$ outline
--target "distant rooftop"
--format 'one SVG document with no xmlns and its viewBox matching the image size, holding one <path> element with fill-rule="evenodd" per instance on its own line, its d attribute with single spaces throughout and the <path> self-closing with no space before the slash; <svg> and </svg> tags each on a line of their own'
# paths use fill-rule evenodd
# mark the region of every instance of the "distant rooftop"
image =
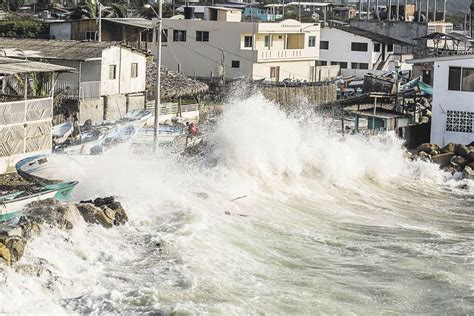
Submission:
<svg viewBox="0 0 474 316">
<path fill-rule="evenodd" d="M 333 26 L 333 27 L 346 32 L 356 35 L 368 38 L 379 43 L 386 44 L 398 45 L 403 46 L 413 46 L 413 45 L 407 42 L 402 41 L 392 37 L 369 31 L 359 28 L 353 26 L 339 25 L 338 25 Z"/>
<path fill-rule="evenodd" d="M 4 57 L 0 57 L 0 75 L 7 75 L 27 73 L 52 72 L 74 72 L 75 70 L 73 68 L 46 63 L 32 61 L 19 59 Z"/>
<path fill-rule="evenodd" d="M 79 41 L 71 41 L 28 39 L 0 38 L 0 55 L 3 49 L 3 53 L 12 56 L 10 51 L 7 53 L 6 49 L 15 49 L 14 57 L 32 57 L 67 60 L 76 60 L 81 61 L 97 59 L 101 58 L 103 49 L 122 44 L 115 42 Z"/>
</svg>

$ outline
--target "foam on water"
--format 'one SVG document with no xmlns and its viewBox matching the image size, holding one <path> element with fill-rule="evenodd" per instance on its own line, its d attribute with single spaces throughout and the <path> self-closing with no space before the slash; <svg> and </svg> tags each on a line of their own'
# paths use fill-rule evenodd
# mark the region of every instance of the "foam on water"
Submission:
<svg viewBox="0 0 474 316">
<path fill-rule="evenodd" d="M 294 115 L 290 117 L 259 95 L 230 102 L 218 124 L 209 134 L 210 151 L 201 159 L 186 159 L 163 150 L 154 157 L 134 156 L 124 146 L 100 156 L 54 156 L 49 161 L 55 165 L 54 176 L 81 181 L 74 195 L 77 200 L 113 194 L 123 202 L 130 216 L 130 224 L 109 230 L 79 222 L 70 234 L 51 229 L 30 243 L 21 264 L 45 267 L 39 275 L 8 269 L 0 273 L 0 304 L 2 312 L 124 312 L 194 312 L 232 314 L 267 312 L 273 314 L 295 313 L 299 314 L 352 312 L 357 313 L 391 312 L 412 313 L 452 312 L 457 313 L 473 313 L 474 303 L 472 297 L 474 244 L 469 232 L 474 222 L 473 185 L 472 181 L 458 181 L 438 170 L 437 166 L 421 162 L 407 162 L 403 157 L 402 142 L 390 133 L 373 138 L 328 134 L 330 121 L 311 115 Z"/>
</svg>

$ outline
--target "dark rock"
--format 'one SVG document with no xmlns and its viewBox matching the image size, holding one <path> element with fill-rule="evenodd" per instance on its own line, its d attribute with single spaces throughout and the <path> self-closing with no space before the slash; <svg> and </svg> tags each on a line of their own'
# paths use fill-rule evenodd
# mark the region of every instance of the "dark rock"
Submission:
<svg viewBox="0 0 474 316">
<path fill-rule="evenodd" d="M 444 168 L 450 165 L 451 161 L 451 159 L 456 155 L 453 153 L 444 153 L 434 156 L 431 158 L 434 163 L 439 164 L 441 168 Z"/>
<path fill-rule="evenodd" d="M 469 163 L 473 163 L 474 161 L 474 151 L 470 151 L 470 153 L 466 156 L 468 157 L 464 157 L 468 160 Z"/>
<path fill-rule="evenodd" d="M 463 176 L 465 179 L 469 179 L 474 180 L 474 169 L 470 168 L 472 167 L 466 166 L 465 165 L 463 172 Z"/>
<path fill-rule="evenodd" d="M 455 150 L 456 155 L 460 156 L 464 158 L 467 158 L 470 152 L 467 146 L 461 144 L 457 144 Z"/>
<path fill-rule="evenodd" d="M 430 156 L 432 156 L 432 157 L 440 154 L 440 151 L 434 150 L 433 149 L 430 153 L 429 152 Z"/>
<path fill-rule="evenodd" d="M 432 152 L 434 150 L 440 152 L 440 149 L 438 145 L 429 143 L 425 143 L 418 146 L 416 150 L 419 155 L 420 152 L 424 152 L 428 154 Z"/>
<path fill-rule="evenodd" d="M 30 223 L 39 225 L 46 224 L 60 228 L 60 229 L 69 230 L 73 228 L 73 224 L 79 219 L 79 213 L 77 208 L 72 204 L 63 204 L 54 199 L 46 199 L 48 200 L 36 201 L 27 205 L 20 220 L 20 224 L 26 224 Z"/>
<path fill-rule="evenodd" d="M 103 205 L 108 205 L 115 202 L 115 198 L 112 196 L 109 197 L 101 198 L 100 197 L 95 199 L 93 203 L 96 207 L 101 207 Z"/>
<path fill-rule="evenodd" d="M 109 197 L 105 198 L 98 198 L 94 200 L 94 204 L 90 203 L 81 203 L 77 205 L 79 211 L 87 223 L 97 224 L 107 228 L 111 228 L 111 227 L 124 224 L 128 221 L 128 217 L 125 211 L 120 203 L 115 201 L 114 197 Z"/>
<path fill-rule="evenodd" d="M 456 145 L 453 143 L 448 143 L 448 144 L 444 146 L 441 150 L 442 153 L 454 153 L 456 148 Z"/>
<path fill-rule="evenodd" d="M 6 241 L 6 245 L 8 248 L 10 252 L 11 258 L 11 263 L 14 263 L 20 260 L 24 253 L 25 248 L 26 244 L 26 240 L 24 238 L 16 236 L 12 236 L 14 237 L 9 237 Z"/>
<path fill-rule="evenodd" d="M 450 163 L 459 169 L 460 169 L 464 168 L 467 164 L 467 160 L 464 158 L 460 156 L 455 156 L 451 159 Z"/>
<path fill-rule="evenodd" d="M 432 162 L 431 157 L 430 155 L 423 151 L 420 151 L 419 154 L 419 158 L 424 161 L 428 162 Z"/>
</svg>

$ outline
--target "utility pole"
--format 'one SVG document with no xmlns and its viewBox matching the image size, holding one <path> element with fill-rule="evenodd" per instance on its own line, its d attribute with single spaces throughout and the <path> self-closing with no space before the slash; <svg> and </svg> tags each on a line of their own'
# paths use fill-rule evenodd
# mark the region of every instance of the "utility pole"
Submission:
<svg viewBox="0 0 474 316">
<path fill-rule="evenodd" d="M 419 0 L 419 7 L 417 8 L 418 10 L 418 23 L 421 23 L 421 16 L 422 4 L 422 0 Z"/>
<path fill-rule="evenodd" d="M 444 0 L 443 9 L 443 22 L 447 21 L 446 20 L 446 6 L 447 2 L 448 1 Z"/>
<path fill-rule="evenodd" d="M 157 63 L 156 83 L 155 104 L 154 127 L 154 141 L 153 146 L 155 152 L 158 144 L 159 124 L 159 109 L 161 102 L 161 95 L 160 91 L 161 81 L 161 60 L 162 28 L 162 0 L 158 0 L 158 18 L 156 27 L 157 29 L 157 58 L 156 65 Z"/>
<path fill-rule="evenodd" d="M 429 23 L 430 19 L 429 18 L 429 12 L 430 8 L 429 3 L 430 5 L 429 0 L 426 0 L 426 19 L 427 19 L 426 23 Z"/>
<path fill-rule="evenodd" d="M 101 16 L 102 6 L 100 2 L 99 1 L 98 14 L 98 38 L 97 38 L 100 43 L 102 39 L 102 20 Z"/>
<path fill-rule="evenodd" d="M 392 4 L 391 0 L 388 0 L 388 19 L 389 21 L 392 20 Z"/>
<path fill-rule="evenodd" d="M 437 18 L 436 16 L 437 14 L 437 0 L 434 0 L 434 9 L 433 18 L 433 22 L 436 22 Z"/>
<path fill-rule="evenodd" d="M 399 19 L 400 11 L 400 0 L 397 0 L 396 16 L 396 21 L 400 20 Z"/>
</svg>

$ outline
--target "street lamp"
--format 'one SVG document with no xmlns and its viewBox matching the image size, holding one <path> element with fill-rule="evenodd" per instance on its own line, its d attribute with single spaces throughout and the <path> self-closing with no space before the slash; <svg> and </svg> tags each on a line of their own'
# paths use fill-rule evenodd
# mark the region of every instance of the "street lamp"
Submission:
<svg viewBox="0 0 474 316">
<path fill-rule="evenodd" d="M 153 136 L 154 134 L 153 150 L 156 151 L 157 147 L 158 140 L 159 126 L 159 117 L 160 95 L 161 68 L 161 44 L 162 22 L 162 0 L 158 0 L 158 14 L 156 11 L 151 5 L 147 4 L 143 7 L 147 8 L 151 8 L 154 13 L 157 17 L 157 22 L 155 27 L 156 31 L 156 40 L 157 44 L 156 63 L 157 70 L 156 77 L 155 89 L 156 89 L 155 93 L 154 118 L 154 131 Z"/>
</svg>

